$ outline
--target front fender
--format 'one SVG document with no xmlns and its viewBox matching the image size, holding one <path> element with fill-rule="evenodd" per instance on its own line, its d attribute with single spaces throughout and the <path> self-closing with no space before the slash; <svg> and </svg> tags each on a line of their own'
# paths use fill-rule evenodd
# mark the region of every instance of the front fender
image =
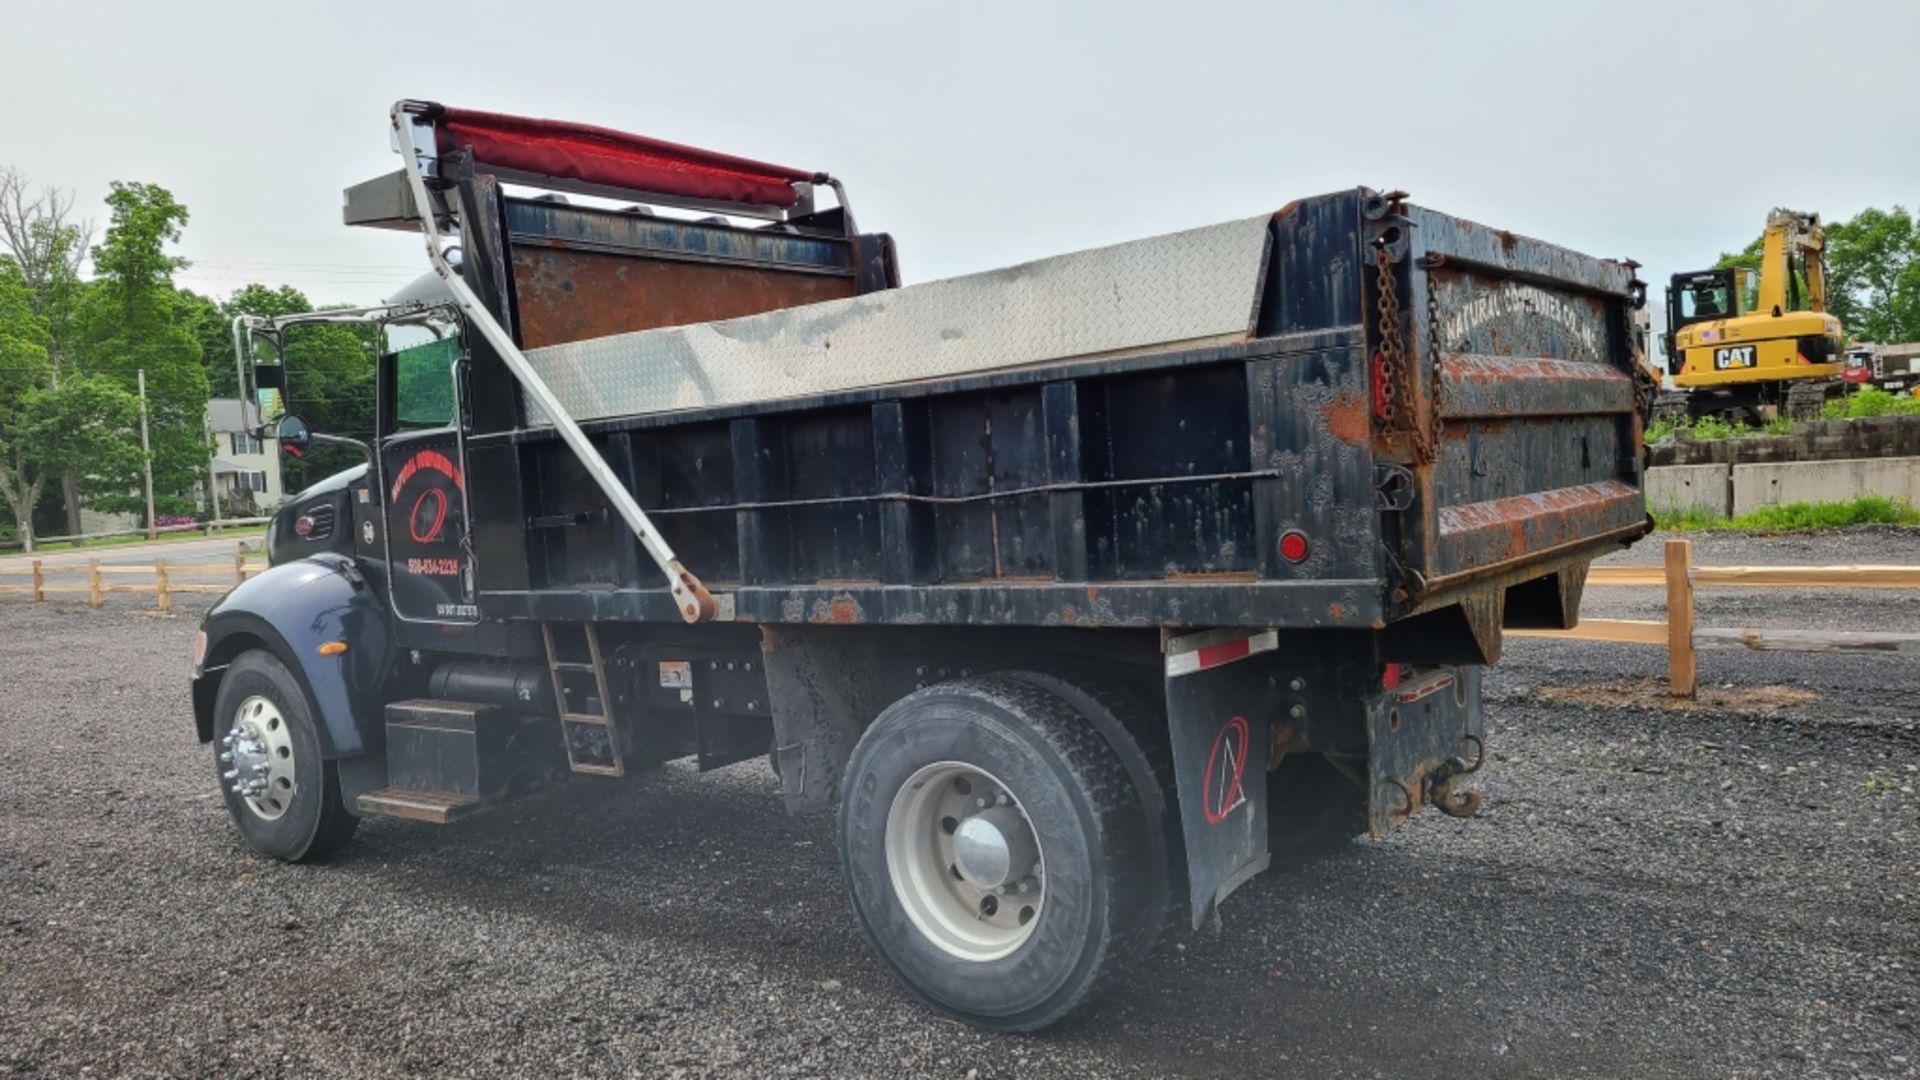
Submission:
<svg viewBox="0 0 1920 1080">
<path fill-rule="evenodd" d="M 226 665 L 248 649 L 265 648 L 278 657 L 300 681 L 318 725 L 323 756 L 330 759 L 357 756 L 384 742 L 384 691 L 390 676 L 394 653 L 389 613 L 382 599 L 349 557 L 326 553 L 272 567 L 231 589 L 205 616 L 200 629 L 206 637 L 201 659 L 192 674 L 192 693 L 199 741 L 211 741 L 214 728 L 213 706 Z M 346 643 L 346 651 L 335 656 L 321 656 L 319 646 L 332 640 Z"/>
</svg>

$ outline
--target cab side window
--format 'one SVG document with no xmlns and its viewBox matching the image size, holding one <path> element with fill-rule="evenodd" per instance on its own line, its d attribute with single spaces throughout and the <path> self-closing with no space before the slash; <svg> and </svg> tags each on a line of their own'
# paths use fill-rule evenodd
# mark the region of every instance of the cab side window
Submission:
<svg viewBox="0 0 1920 1080">
<path fill-rule="evenodd" d="M 453 366 L 460 354 L 457 340 L 448 339 L 430 342 L 394 353 L 392 366 L 391 431 L 405 431 L 446 428 L 454 424 L 455 405 Z"/>
</svg>

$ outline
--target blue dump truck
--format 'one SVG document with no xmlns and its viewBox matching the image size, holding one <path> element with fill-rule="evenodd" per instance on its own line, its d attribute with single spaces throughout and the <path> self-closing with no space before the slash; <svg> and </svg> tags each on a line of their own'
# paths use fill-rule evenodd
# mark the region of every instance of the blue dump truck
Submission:
<svg viewBox="0 0 1920 1080">
<path fill-rule="evenodd" d="M 885 966 L 931 1007 L 994 1030 L 1041 1029 L 1117 983 L 1173 924 L 1200 925 L 1235 887 L 1269 866 L 1392 829 L 1425 808 L 1471 815 L 1485 752 L 1479 670 L 1498 659 L 1504 629 L 1572 626 L 1589 562 L 1648 531 L 1640 486 L 1643 416 L 1653 400 L 1634 323 L 1645 296 L 1633 263 L 1596 259 L 1360 188 L 1289 202 L 1271 214 L 904 288 L 892 239 L 860 230 L 834 177 L 577 124 L 404 101 L 389 116 L 402 168 L 346 191 L 347 224 L 417 232 L 434 273 L 386 305 L 235 324 L 236 345 L 261 426 L 291 455 L 328 442 L 359 447 L 367 462 L 288 499 L 271 525 L 271 568 L 231 590 L 206 616 L 191 665 L 194 718 L 238 833 L 260 854 L 298 862 L 336 853 L 369 814 L 443 824 L 536 791 L 688 758 L 703 770 L 766 757 L 790 811 L 833 811 L 852 910 Z M 301 374 L 280 363 L 288 338 L 312 321 L 364 323 L 380 332 L 376 430 L 370 443 L 314 430 L 298 416 Z"/>
</svg>

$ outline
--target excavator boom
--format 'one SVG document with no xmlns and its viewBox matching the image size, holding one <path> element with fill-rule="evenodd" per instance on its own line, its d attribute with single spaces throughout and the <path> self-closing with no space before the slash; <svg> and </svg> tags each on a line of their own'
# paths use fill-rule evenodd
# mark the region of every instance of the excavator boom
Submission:
<svg viewBox="0 0 1920 1080">
<path fill-rule="evenodd" d="M 1769 214 L 1764 240 L 1758 296 L 1754 310 L 1763 314 L 1796 310 L 1825 312 L 1825 278 L 1824 234 L 1818 214 L 1776 209 Z M 1805 306 L 1798 302 L 1799 277 L 1804 277 L 1807 293 Z"/>
</svg>

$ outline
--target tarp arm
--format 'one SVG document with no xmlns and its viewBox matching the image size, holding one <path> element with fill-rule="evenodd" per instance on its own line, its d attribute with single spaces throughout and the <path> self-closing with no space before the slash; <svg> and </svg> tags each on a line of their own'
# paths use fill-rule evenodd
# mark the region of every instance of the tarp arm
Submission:
<svg viewBox="0 0 1920 1080">
<path fill-rule="evenodd" d="M 457 306 L 488 343 L 556 431 L 661 572 L 683 618 L 690 623 L 712 620 L 719 614 L 719 603 L 700 581 L 681 564 L 672 549 L 625 486 L 550 390 L 500 323 L 448 261 L 428 185 L 429 177 L 438 180 L 439 138 L 433 118 L 444 110 L 428 103 L 402 100 L 391 109 L 390 117 L 397 150 L 401 155 L 431 265 L 450 290 Z"/>
</svg>

